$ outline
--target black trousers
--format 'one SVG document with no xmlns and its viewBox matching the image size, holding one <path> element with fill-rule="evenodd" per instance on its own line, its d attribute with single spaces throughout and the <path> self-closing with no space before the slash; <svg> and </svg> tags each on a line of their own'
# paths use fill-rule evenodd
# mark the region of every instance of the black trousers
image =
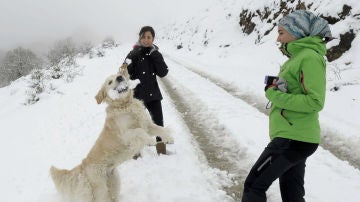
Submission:
<svg viewBox="0 0 360 202">
<path fill-rule="evenodd" d="M 153 121 L 156 125 L 163 126 L 164 126 L 163 121 L 163 116 L 162 109 L 161 100 L 155 100 L 153 101 L 152 101 L 144 103 L 145 106 L 149 112 Z"/>
<path fill-rule="evenodd" d="M 267 146 L 250 171 L 245 181 L 242 202 L 266 202 L 266 192 L 274 180 L 279 179 L 282 202 L 305 202 L 304 197 L 305 193 L 304 186 L 305 164 L 307 158 L 316 151 L 318 144 L 308 143 L 282 138 L 274 138 Z"/>
</svg>

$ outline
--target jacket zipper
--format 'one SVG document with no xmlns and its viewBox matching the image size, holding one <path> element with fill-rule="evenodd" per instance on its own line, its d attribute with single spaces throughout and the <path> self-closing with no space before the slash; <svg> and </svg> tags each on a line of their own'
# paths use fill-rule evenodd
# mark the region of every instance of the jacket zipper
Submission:
<svg viewBox="0 0 360 202">
<path fill-rule="evenodd" d="M 300 74 L 301 79 L 300 77 L 301 80 L 301 84 L 303 88 L 304 93 L 307 94 L 307 92 L 304 81 L 304 74 L 301 70 L 301 76 Z"/>
</svg>

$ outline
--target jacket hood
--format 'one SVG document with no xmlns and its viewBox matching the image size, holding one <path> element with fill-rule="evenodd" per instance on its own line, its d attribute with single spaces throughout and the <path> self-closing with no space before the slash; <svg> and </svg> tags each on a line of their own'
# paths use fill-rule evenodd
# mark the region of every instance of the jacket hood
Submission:
<svg viewBox="0 0 360 202">
<path fill-rule="evenodd" d="M 305 48 L 307 49 L 311 49 L 313 50 L 322 56 L 324 56 L 325 55 L 327 50 L 325 44 L 321 38 L 322 37 L 316 36 L 309 36 L 311 37 L 306 37 L 296 40 L 289 42 L 286 47 L 286 51 L 291 55 L 289 56 L 293 56 L 295 55 Z"/>
</svg>

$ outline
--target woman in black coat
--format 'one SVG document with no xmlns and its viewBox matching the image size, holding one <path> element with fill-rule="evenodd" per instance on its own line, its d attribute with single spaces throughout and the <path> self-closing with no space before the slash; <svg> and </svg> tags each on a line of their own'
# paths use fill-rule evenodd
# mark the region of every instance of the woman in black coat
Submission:
<svg viewBox="0 0 360 202">
<path fill-rule="evenodd" d="M 163 121 L 163 116 L 161 103 L 162 97 L 158 84 L 156 76 L 162 77 L 166 76 L 168 72 L 168 68 L 163 58 L 162 54 L 158 51 L 158 47 L 153 44 L 155 33 L 153 28 L 149 26 L 144 26 L 146 27 L 142 27 L 139 33 L 139 39 L 137 43 L 134 47 L 132 51 L 128 54 L 127 58 L 132 61 L 128 66 L 128 71 L 132 80 L 137 79 L 141 80 L 135 89 L 134 93 L 134 97 L 143 101 L 145 106 L 149 112 L 151 116 L 154 123 L 160 126 L 164 126 Z M 161 141 L 158 136 L 156 140 Z"/>
</svg>

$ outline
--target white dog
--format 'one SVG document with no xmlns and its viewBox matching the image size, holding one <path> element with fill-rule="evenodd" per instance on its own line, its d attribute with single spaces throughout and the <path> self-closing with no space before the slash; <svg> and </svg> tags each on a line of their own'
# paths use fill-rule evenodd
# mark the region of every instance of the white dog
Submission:
<svg viewBox="0 0 360 202">
<path fill-rule="evenodd" d="M 145 145 L 155 145 L 156 143 L 154 136 L 160 136 L 165 143 L 173 143 L 173 139 L 169 135 L 169 131 L 153 123 L 142 102 L 133 97 L 133 91 L 129 86 L 129 76 L 125 65 L 123 65 L 118 74 L 110 76 L 105 82 L 99 91 L 95 98 L 99 104 L 105 101 L 108 105 L 106 109 L 107 117 L 102 131 L 96 142 L 85 159 L 83 159 L 82 163 L 71 170 L 61 170 L 52 166 L 50 170 L 52 178 L 57 189 L 63 197 L 64 201 L 105 202 L 117 202 L 120 189 L 120 183 L 119 176 L 116 169 L 119 164 L 131 158 L 140 152 Z"/>
</svg>

